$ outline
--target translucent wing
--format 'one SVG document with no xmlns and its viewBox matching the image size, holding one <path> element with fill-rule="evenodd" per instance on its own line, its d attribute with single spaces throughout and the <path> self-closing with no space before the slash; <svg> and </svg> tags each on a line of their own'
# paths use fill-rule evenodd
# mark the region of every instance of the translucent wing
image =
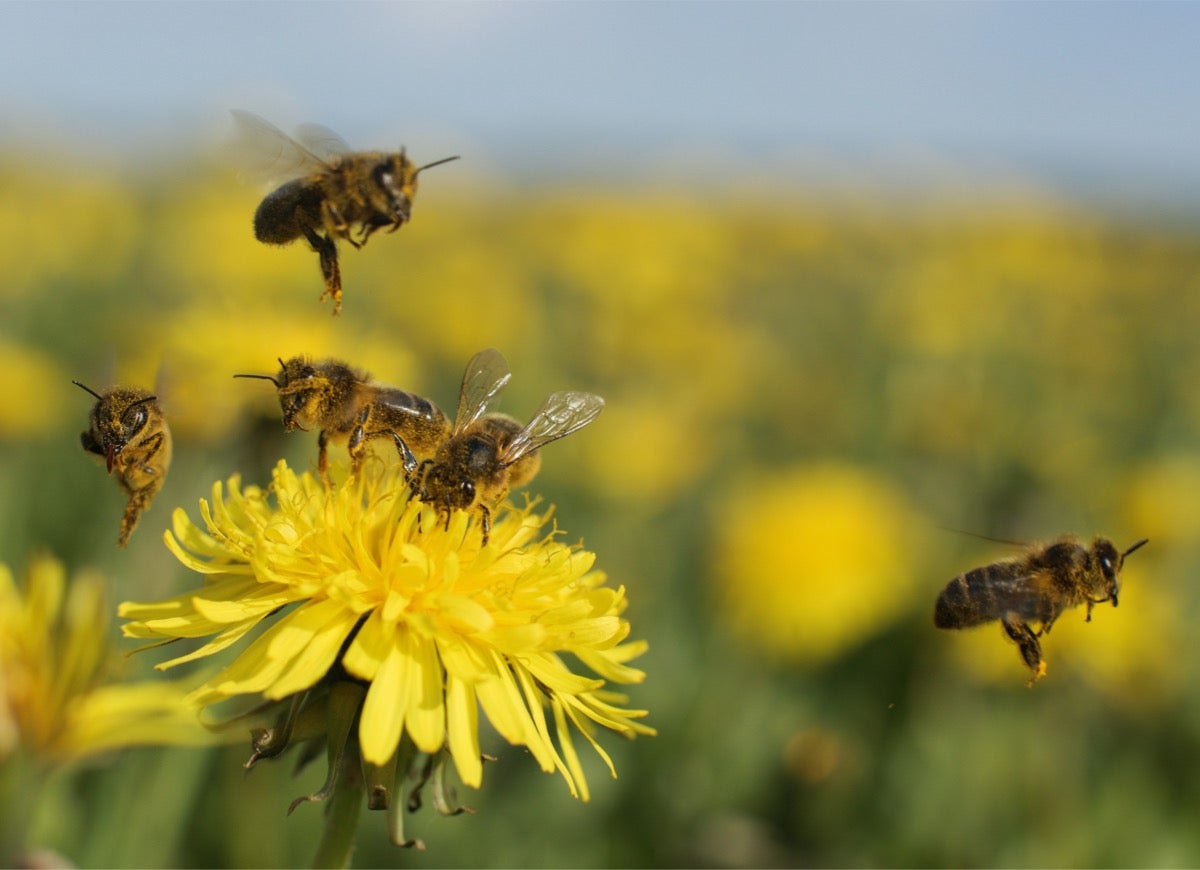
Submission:
<svg viewBox="0 0 1200 870">
<path fill-rule="evenodd" d="M 235 121 L 236 133 L 233 148 L 246 173 L 259 181 L 285 181 L 311 173 L 327 171 L 330 167 L 323 159 L 264 119 L 252 113 L 240 110 L 231 110 Z"/>
<path fill-rule="evenodd" d="M 571 391 L 560 391 L 550 395 L 527 425 L 516 435 L 500 456 L 501 465 L 511 465 L 524 456 L 551 442 L 574 432 L 592 422 L 604 408 L 605 403 L 602 397 L 590 393 Z"/>
<path fill-rule="evenodd" d="M 464 430 L 488 411 L 489 407 L 511 378 L 508 362 L 496 348 L 488 348 L 476 354 L 468 363 L 464 373 L 453 431 L 455 435 Z"/>
<path fill-rule="evenodd" d="M 346 142 L 336 133 L 323 125 L 312 123 L 306 123 L 297 128 L 297 140 L 314 155 L 328 162 L 345 155 L 351 151 Z"/>
<path fill-rule="evenodd" d="M 440 416 L 440 413 L 430 401 L 407 391 L 389 387 L 380 389 L 376 399 L 377 402 L 400 412 L 422 418 L 428 418 L 432 416 Z"/>
<path fill-rule="evenodd" d="M 1003 561 L 971 570 L 955 578 L 940 594 L 935 611 L 935 623 L 941 627 L 956 628 L 968 627 L 1001 618 L 1007 613 L 1014 613 L 1027 620 L 1046 620 L 1056 612 L 1050 588 L 1053 584 L 1053 577 L 1045 570 L 1031 570 L 1023 561 Z"/>
</svg>

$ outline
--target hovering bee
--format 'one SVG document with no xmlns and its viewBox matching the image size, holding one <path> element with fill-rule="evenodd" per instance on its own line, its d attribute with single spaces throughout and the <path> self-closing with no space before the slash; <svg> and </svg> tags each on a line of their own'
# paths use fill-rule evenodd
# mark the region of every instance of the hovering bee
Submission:
<svg viewBox="0 0 1200 870">
<path fill-rule="evenodd" d="M 97 402 L 90 413 L 89 429 L 81 433 L 81 443 L 85 451 L 104 457 L 107 471 L 111 473 L 116 469 L 118 483 L 129 498 L 121 523 L 118 546 L 125 547 L 141 515 L 163 485 L 172 457 L 172 439 L 168 425 L 156 397 L 141 389 L 117 387 L 100 394 L 78 381 L 71 381 L 96 398 Z"/>
<path fill-rule="evenodd" d="M 445 511 L 448 525 L 451 509 L 478 509 L 484 545 L 490 534 L 490 510 L 512 488 L 527 484 L 540 469 L 540 448 L 591 423 L 605 407 L 603 398 L 589 393 L 569 391 L 552 393 L 525 427 L 508 415 L 488 412 L 488 408 L 511 378 L 507 362 L 497 349 L 485 349 L 471 358 L 464 373 L 453 430 L 437 449 L 432 459 L 423 463 L 419 478 L 419 498 Z"/>
<path fill-rule="evenodd" d="M 379 228 L 394 232 L 410 219 L 419 174 L 426 169 L 460 158 L 454 155 L 417 168 L 404 152 L 352 152 L 338 135 L 319 125 L 304 125 L 298 133 L 303 145 L 257 115 L 238 110 L 232 111 L 245 147 L 267 157 L 277 175 L 295 176 L 262 199 L 253 219 L 256 239 L 267 244 L 284 245 L 303 237 L 318 254 L 326 288 L 320 299 L 333 298 L 334 314 L 340 314 L 342 291 L 336 241 L 341 239 L 360 249 Z"/>
<path fill-rule="evenodd" d="M 1110 601 L 1117 607 L 1120 587 L 1119 573 L 1126 557 L 1147 543 L 1147 539 L 1138 540 L 1122 553 L 1107 539 L 1095 536 L 1089 549 L 1072 536 L 1065 536 L 1048 545 L 1032 547 L 1022 558 L 1001 561 L 973 569 L 954 578 L 939 595 L 934 612 L 934 623 L 938 628 L 953 629 L 966 628 L 999 619 L 1006 635 L 1017 644 L 1023 661 L 1033 671 L 1029 686 L 1045 675 L 1046 667 L 1038 637 L 1047 633 L 1064 610 L 1086 604 L 1088 622 L 1095 605 Z M 1040 622 L 1040 629 L 1034 633 L 1028 621 Z"/>
<path fill-rule="evenodd" d="M 367 443 L 375 438 L 390 437 L 396 446 L 409 477 L 417 470 L 417 456 L 431 456 L 438 444 L 450 434 L 450 422 L 442 411 L 427 399 L 399 389 L 370 382 L 369 375 L 337 360 L 312 361 L 300 356 L 280 361 L 281 368 L 278 375 L 238 374 L 234 377 L 267 379 L 276 386 L 286 430 L 320 428 L 318 470 L 327 482 L 327 446 L 331 439 L 347 439 L 353 474 L 357 475 L 364 459 Z"/>
</svg>

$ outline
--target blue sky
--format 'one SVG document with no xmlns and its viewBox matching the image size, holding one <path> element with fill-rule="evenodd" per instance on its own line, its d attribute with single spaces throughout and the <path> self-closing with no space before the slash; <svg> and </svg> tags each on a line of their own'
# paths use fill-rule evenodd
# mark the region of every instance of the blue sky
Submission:
<svg viewBox="0 0 1200 870">
<path fill-rule="evenodd" d="M 228 126 L 228 107 L 248 108 L 289 129 L 301 121 L 319 120 L 363 148 L 401 140 L 423 153 L 483 150 L 501 163 L 590 164 L 606 155 L 660 160 L 680 152 L 702 160 L 785 164 L 806 159 L 860 159 L 866 162 L 953 160 L 994 168 L 1038 166 L 1200 188 L 1200 5 L 1188 3 L 346 3 L 8 3 L 0 4 L 0 105 L 9 137 L 33 141 L 50 136 L 102 148 L 147 148 Z"/>
</svg>

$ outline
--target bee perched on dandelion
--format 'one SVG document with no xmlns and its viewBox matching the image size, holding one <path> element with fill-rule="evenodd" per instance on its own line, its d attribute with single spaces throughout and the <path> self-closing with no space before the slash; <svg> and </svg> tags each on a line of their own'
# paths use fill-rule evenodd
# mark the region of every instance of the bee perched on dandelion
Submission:
<svg viewBox="0 0 1200 870">
<path fill-rule="evenodd" d="M 348 788 L 367 792 L 371 808 L 387 809 L 394 843 L 413 844 L 403 833 L 401 785 L 411 769 L 418 769 L 419 789 L 428 783 L 440 810 L 456 812 L 444 780 L 450 765 L 464 784 L 479 788 L 483 771 L 478 719 L 480 710 L 508 743 L 526 747 L 543 770 L 562 774 L 572 795 L 587 800 L 589 792 L 573 736 L 581 734 L 614 770 L 595 733 L 597 725 L 627 737 L 653 733 L 606 683 L 641 683 L 644 674 L 628 664 L 645 650 L 645 642 L 630 641 L 624 587 L 609 587 L 591 552 L 565 543 L 538 502 L 496 508 L 487 544 L 469 530 L 470 514 L 459 510 L 440 523 L 436 508 L 413 496 L 404 467 L 387 453 L 369 458 L 355 476 L 342 463 L 331 463 L 332 486 L 308 472 L 298 474 L 281 461 L 268 488 L 243 486 L 238 476 L 214 485 L 211 502 L 201 502 L 202 526 L 177 509 L 165 543 L 182 563 L 203 576 L 203 585 L 168 601 L 121 604 L 125 635 L 157 642 L 177 638 L 208 638 L 205 644 L 158 667 L 165 668 L 223 651 L 265 626 L 225 669 L 194 690 L 189 700 L 201 708 L 240 698 L 276 703 L 280 718 L 255 733 L 250 763 L 283 753 L 291 744 L 317 735 L 329 741 L 330 767 L 326 786 L 307 799 L 332 799 Z M 328 822 L 326 841 L 343 843 L 346 826 Z M 578 673 L 568 665 L 568 654 L 592 673 Z M 325 856 L 335 861 L 339 846 L 329 845 Z"/>
<path fill-rule="evenodd" d="M 435 454 L 421 465 L 419 495 L 422 500 L 439 506 L 449 521 L 450 510 L 476 510 L 484 545 L 488 541 L 491 510 L 511 489 L 525 485 L 534 478 L 541 466 L 540 448 L 591 423 L 604 410 L 604 400 L 595 394 L 573 391 L 558 391 L 549 396 L 527 425 L 507 415 L 488 411 L 491 404 L 511 378 L 508 363 L 499 351 L 490 347 L 474 355 L 465 368 L 454 425 L 437 446 Z"/>
</svg>

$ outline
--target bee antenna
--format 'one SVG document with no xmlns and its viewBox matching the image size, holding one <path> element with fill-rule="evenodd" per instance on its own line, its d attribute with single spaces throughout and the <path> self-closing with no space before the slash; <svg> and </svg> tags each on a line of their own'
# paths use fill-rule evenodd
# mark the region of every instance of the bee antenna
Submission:
<svg viewBox="0 0 1200 870">
<path fill-rule="evenodd" d="M 456 160 L 460 159 L 459 154 L 445 158 L 443 158 L 420 167 L 416 170 L 414 174 L 418 174 L 426 169 Z"/>
<path fill-rule="evenodd" d="M 1027 543 L 1008 539 L 995 537 L 949 526 L 939 525 L 938 528 L 944 531 L 963 535 L 990 542 L 1021 547 L 1029 546 Z"/>
<path fill-rule="evenodd" d="M 277 388 L 280 386 L 279 381 L 273 376 L 269 375 L 242 373 L 232 375 L 235 378 L 262 379 L 271 381 Z"/>
<path fill-rule="evenodd" d="M 157 400 L 158 397 L 154 395 L 151 395 L 131 403 L 130 407 L 134 407 L 134 406 Z"/>
<path fill-rule="evenodd" d="M 72 380 L 72 383 L 77 386 L 84 390 L 99 400 L 102 400 L 103 398 L 100 394 L 96 393 L 93 389 L 76 380 Z"/>
<path fill-rule="evenodd" d="M 1133 544 L 1122 553 L 1122 559 L 1123 559 L 1144 545 L 1148 543 L 1148 539 L 1141 539 Z"/>
</svg>

